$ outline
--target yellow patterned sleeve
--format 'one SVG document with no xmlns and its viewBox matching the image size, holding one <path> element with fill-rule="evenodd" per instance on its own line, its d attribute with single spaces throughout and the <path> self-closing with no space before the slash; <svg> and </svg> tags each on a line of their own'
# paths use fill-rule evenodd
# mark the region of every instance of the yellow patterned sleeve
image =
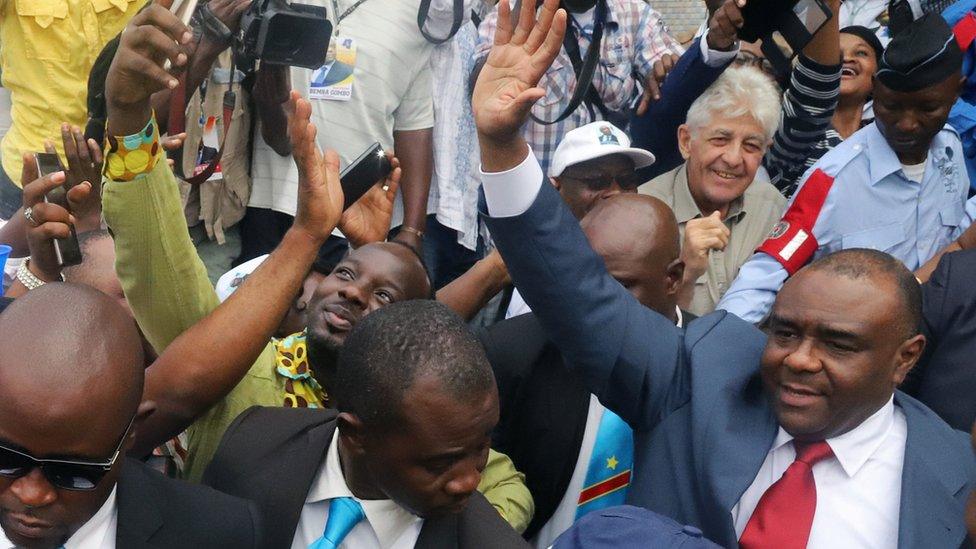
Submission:
<svg viewBox="0 0 976 549">
<path fill-rule="evenodd" d="M 122 182 L 130 181 L 145 176 L 151 172 L 162 155 L 160 143 L 159 130 L 154 113 L 145 127 L 138 133 L 126 136 L 106 136 L 105 151 L 104 176 L 110 180 Z"/>
</svg>

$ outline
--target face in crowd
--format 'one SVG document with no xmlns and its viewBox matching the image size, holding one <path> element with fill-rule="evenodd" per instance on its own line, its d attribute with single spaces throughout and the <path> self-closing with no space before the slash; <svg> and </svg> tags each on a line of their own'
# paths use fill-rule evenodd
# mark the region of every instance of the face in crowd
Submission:
<svg viewBox="0 0 976 549">
<path fill-rule="evenodd" d="M 328 372 L 320 371 L 323 355 L 334 356 L 343 343 L 348 333 L 368 314 L 392 303 L 414 299 L 428 298 L 431 294 L 431 285 L 420 258 L 406 246 L 388 242 L 381 242 L 367 245 L 352 251 L 337 265 L 329 275 L 321 279 L 311 294 L 306 311 L 309 347 L 312 368 L 321 383 L 328 379 Z"/>
<path fill-rule="evenodd" d="M 149 410 L 139 408 L 143 384 L 143 358 L 139 335 L 130 316 L 110 298 L 90 288 L 71 284 L 50 284 L 34 290 L 10 305 L 0 318 L 0 414 L 0 525 L 8 539 L 17 545 L 34 549 L 52 549 L 60 546 L 98 511 L 113 489 L 120 474 L 125 450 L 132 441 L 140 420 Z M 46 463 L 37 460 L 59 460 Z"/>
<path fill-rule="evenodd" d="M 679 148 L 683 157 L 687 160 L 687 173 L 690 192 L 702 211 L 712 211 L 721 210 L 744 193 L 754 179 L 767 147 L 767 139 L 762 126 L 753 116 L 746 114 L 735 117 L 724 116 L 720 113 L 714 113 L 708 124 L 699 128 L 692 128 L 687 125 L 679 126 Z"/>
<path fill-rule="evenodd" d="M 643 305 L 669 318 L 675 316 L 676 295 L 680 288 L 684 266 L 679 259 L 680 245 L 677 223 L 669 207 L 658 199 L 634 193 L 617 195 L 599 202 L 581 221 L 581 226 L 593 250 L 602 257 L 609 274 L 623 286 Z"/>
<path fill-rule="evenodd" d="M 560 176 L 550 179 L 575 217 L 581 219 L 601 200 L 623 193 L 636 193 L 639 185 L 644 182 L 636 173 L 634 161 L 623 154 L 614 154 L 571 165 L 565 168 Z"/>
<path fill-rule="evenodd" d="M 828 263 L 815 263 L 799 272 L 784 284 L 764 325 L 768 337 L 761 368 L 762 380 L 781 426 L 798 440 L 822 440 L 843 434 L 860 424 L 885 404 L 921 355 L 926 340 L 917 331 L 920 303 L 918 285 L 907 270 L 890 257 L 878 258 L 879 251 L 849 250 L 827 257 Z"/>
<path fill-rule="evenodd" d="M 913 92 L 901 92 L 890 89 L 875 77 L 874 82 L 874 110 L 878 128 L 903 164 L 919 164 L 925 160 L 932 140 L 945 125 L 950 111 L 958 96 L 963 80 L 959 73 L 955 73 L 939 83 Z"/>
<path fill-rule="evenodd" d="M 846 33 L 840 33 L 840 46 L 843 63 L 841 73 L 840 92 L 841 98 L 850 98 L 865 102 L 871 95 L 873 90 L 873 77 L 877 69 L 878 62 L 875 51 L 870 45 L 857 35 Z"/>
<path fill-rule="evenodd" d="M 349 487 L 363 497 L 392 499 L 421 518 L 460 512 L 477 488 L 487 461 L 491 435 L 499 416 L 497 386 L 483 349 L 461 318 L 434 300 L 418 300 L 390 305 L 367 317 L 347 339 L 341 352 L 335 378 L 336 397 L 339 411 L 340 454 Z"/>
</svg>

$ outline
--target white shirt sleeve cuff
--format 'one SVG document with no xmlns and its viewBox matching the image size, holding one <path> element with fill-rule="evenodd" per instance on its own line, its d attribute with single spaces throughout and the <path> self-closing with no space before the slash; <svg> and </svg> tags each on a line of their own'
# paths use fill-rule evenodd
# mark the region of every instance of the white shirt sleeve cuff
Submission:
<svg viewBox="0 0 976 549">
<path fill-rule="evenodd" d="M 700 45 L 702 58 L 705 64 L 711 67 L 719 67 L 731 61 L 739 53 L 739 42 L 736 41 L 731 51 L 725 51 L 713 50 L 708 47 L 707 38 L 709 30 L 706 29 L 700 39 Z"/>
<path fill-rule="evenodd" d="M 525 213 L 531 206 L 535 200 L 543 182 L 543 172 L 537 159 L 529 147 L 527 156 L 518 166 L 503 172 L 486 172 L 481 168 L 482 183 L 489 215 L 496 218 L 514 217 Z"/>
</svg>

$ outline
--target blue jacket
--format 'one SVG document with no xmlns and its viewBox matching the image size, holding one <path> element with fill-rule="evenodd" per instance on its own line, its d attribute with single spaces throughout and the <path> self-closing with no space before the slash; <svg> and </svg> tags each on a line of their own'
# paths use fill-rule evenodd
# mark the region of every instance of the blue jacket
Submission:
<svg viewBox="0 0 976 549">
<path fill-rule="evenodd" d="M 738 545 L 730 511 L 756 476 L 777 433 L 778 424 L 757 375 L 766 337 L 755 326 L 721 310 L 691 322 L 685 332 L 641 304 L 607 273 L 603 261 L 590 248 L 578 224 L 552 186 L 544 182 L 532 206 L 525 214 L 504 218 L 488 218 L 488 225 L 517 286 L 552 340 L 601 402 L 628 422 L 635 431 L 635 473 L 628 497 L 629 502 L 700 528 L 708 538 L 731 548 Z M 918 401 L 898 392 L 894 402 L 905 414 L 908 430 L 901 496 L 899 546 L 905 548 L 958 548 L 966 536 L 963 516 L 966 499 L 976 480 L 976 463 L 966 435 L 952 429 Z"/>
<path fill-rule="evenodd" d="M 655 164 L 638 171 L 645 179 L 649 180 L 678 166 L 684 161 L 678 149 L 677 138 L 677 128 L 684 123 L 691 105 L 724 71 L 728 63 L 718 67 L 711 67 L 703 61 L 699 38 L 686 50 L 665 80 L 661 89 L 661 99 L 652 102 L 643 116 L 632 116 L 629 131 L 632 141 L 632 146 L 651 151 L 656 157 Z"/>
</svg>

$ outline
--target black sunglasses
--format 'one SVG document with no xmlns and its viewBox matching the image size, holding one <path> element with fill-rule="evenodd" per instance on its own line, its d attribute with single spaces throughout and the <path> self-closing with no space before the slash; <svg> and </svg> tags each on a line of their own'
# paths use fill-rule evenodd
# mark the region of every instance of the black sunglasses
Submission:
<svg viewBox="0 0 976 549">
<path fill-rule="evenodd" d="M 23 477 L 36 468 L 40 469 L 47 480 L 54 486 L 60 489 L 79 491 L 93 490 L 116 463 L 135 418 L 134 415 L 125 430 L 110 460 L 103 462 L 95 462 L 80 460 L 42 459 L 36 458 L 24 452 L 0 445 L 0 477 L 15 479 Z"/>
<path fill-rule="evenodd" d="M 647 181 L 635 172 L 624 175 L 619 175 L 615 176 L 609 175 L 601 175 L 590 177 L 579 177 L 565 174 L 561 177 L 582 183 L 591 190 L 600 190 L 608 188 L 615 181 L 622 189 L 632 189 L 636 188 Z"/>
</svg>

